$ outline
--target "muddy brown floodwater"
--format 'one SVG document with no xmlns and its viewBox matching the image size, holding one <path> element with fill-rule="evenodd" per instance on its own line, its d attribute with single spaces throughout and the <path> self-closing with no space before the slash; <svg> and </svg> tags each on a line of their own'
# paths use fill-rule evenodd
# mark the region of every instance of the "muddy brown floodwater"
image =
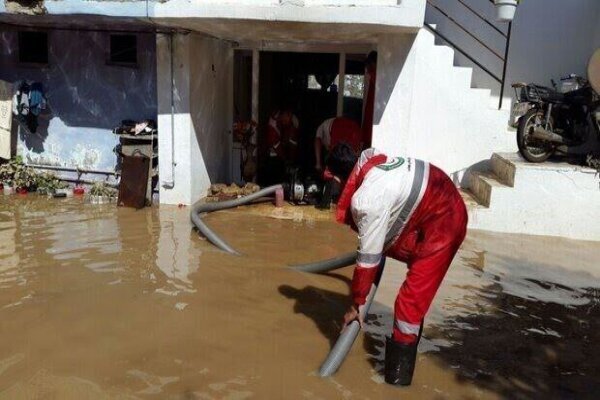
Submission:
<svg viewBox="0 0 600 400">
<path fill-rule="evenodd" d="M 0 399 L 122 399 L 145 398 L 170 399 L 494 399 L 563 399 L 600 398 L 600 247 L 595 243 L 471 232 L 455 260 L 427 318 L 413 386 L 401 390 L 381 383 L 384 337 L 391 327 L 391 305 L 405 271 L 402 263 L 389 262 L 364 335 L 360 336 L 339 372 L 333 378 L 321 379 L 315 373 L 339 331 L 339 321 L 346 307 L 351 267 L 326 275 L 310 275 L 287 269 L 287 263 L 317 260 L 356 248 L 354 235 L 345 228 L 328 221 L 274 219 L 239 210 L 209 215 L 208 222 L 246 256 L 236 257 L 221 253 L 190 230 L 189 209 L 164 206 L 137 211 L 106 205 L 89 205 L 77 199 L 51 200 L 34 197 L 0 196 Z"/>
</svg>

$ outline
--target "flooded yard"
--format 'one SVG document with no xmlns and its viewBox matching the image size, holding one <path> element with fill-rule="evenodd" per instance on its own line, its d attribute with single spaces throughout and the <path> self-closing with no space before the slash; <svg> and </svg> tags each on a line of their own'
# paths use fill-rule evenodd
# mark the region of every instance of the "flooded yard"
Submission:
<svg viewBox="0 0 600 400">
<path fill-rule="evenodd" d="M 404 276 L 405 265 L 389 261 L 364 335 L 360 335 L 345 363 L 333 378 L 321 379 L 315 374 L 340 330 L 340 321 L 348 303 L 351 266 L 326 275 L 303 274 L 285 267 L 289 264 L 327 258 L 356 248 L 355 236 L 347 228 L 324 220 L 275 219 L 240 210 L 221 212 L 207 217 L 210 225 L 246 256 L 236 257 L 222 253 L 191 230 L 188 208 L 161 206 L 136 211 L 107 205 L 84 204 L 81 199 L 52 200 L 35 197 L 0 196 L 0 398 L 5 399 L 334 399 L 500 399 L 595 399 L 600 398 L 600 243 L 470 232 L 455 260 L 427 318 L 412 387 L 400 389 L 382 383 L 384 336 L 390 331 L 394 296 Z"/>
</svg>

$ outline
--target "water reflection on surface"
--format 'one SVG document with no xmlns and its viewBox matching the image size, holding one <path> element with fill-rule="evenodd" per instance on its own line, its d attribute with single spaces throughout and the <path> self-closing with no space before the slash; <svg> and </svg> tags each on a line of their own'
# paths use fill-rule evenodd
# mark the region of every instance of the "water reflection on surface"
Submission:
<svg viewBox="0 0 600 400">
<path fill-rule="evenodd" d="M 137 211 L 106 205 L 89 205 L 77 199 L 51 200 L 34 197 L 0 196 L 0 398 L 163 398 L 186 399 L 302 398 L 306 399 L 367 398 L 597 398 L 600 393 L 598 344 L 600 337 L 600 250 L 595 243 L 471 233 L 455 260 L 427 319 L 416 374 L 411 389 L 394 389 L 381 382 L 385 337 L 391 326 L 391 305 L 404 275 L 404 267 L 398 262 L 389 262 L 366 329 L 340 371 L 331 379 L 319 379 L 314 373 L 340 331 L 339 321 L 346 306 L 351 267 L 325 275 L 304 274 L 284 268 L 285 264 L 326 258 L 356 247 L 352 232 L 327 221 L 271 218 L 240 210 L 209 215 L 208 222 L 245 256 L 237 257 L 222 254 L 191 230 L 188 208 L 156 207 Z"/>
</svg>

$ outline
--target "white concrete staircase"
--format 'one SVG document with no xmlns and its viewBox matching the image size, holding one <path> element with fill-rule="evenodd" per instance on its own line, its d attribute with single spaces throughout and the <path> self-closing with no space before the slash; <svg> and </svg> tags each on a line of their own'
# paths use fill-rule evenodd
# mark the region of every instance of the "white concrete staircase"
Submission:
<svg viewBox="0 0 600 400">
<path fill-rule="evenodd" d="M 493 152 L 512 152 L 517 150 L 515 137 L 507 132 L 510 113 L 508 109 L 499 110 L 492 105 L 491 89 L 472 87 L 472 68 L 455 66 L 455 51 L 449 46 L 436 44 L 434 34 L 425 28 L 419 31 L 414 45 L 416 49 L 412 96 L 412 104 L 407 143 L 401 143 L 402 151 L 415 157 L 425 159 L 439 166 L 452 176 L 456 183 L 465 186 L 464 173 L 475 165 L 485 163 Z M 486 169 L 485 164 L 475 168 Z"/>
<path fill-rule="evenodd" d="M 518 153 L 494 153 L 490 160 L 490 170 L 477 172 L 469 172 L 467 177 L 468 189 L 460 189 L 469 211 L 469 228 L 500 232 L 564 237 L 574 239 L 600 241 L 600 178 L 593 169 L 572 165 L 562 162 L 548 162 L 540 164 L 527 163 Z"/>
</svg>

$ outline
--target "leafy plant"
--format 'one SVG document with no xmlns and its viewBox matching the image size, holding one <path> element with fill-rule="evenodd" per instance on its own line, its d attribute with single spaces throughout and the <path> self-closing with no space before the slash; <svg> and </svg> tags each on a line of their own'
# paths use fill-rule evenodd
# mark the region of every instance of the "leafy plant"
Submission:
<svg viewBox="0 0 600 400">
<path fill-rule="evenodd" d="M 39 192 L 52 193 L 59 189 L 67 188 L 68 184 L 58 179 L 58 178 L 55 174 L 47 172 L 37 174 L 36 181 L 36 185 Z"/>
<path fill-rule="evenodd" d="M 32 168 L 28 167 L 24 166 L 21 168 L 17 169 L 14 175 L 14 186 L 17 188 L 25 189 L 29 190 L 35 187 L 36 183 L 36 172 Z"/>
<path fill-rule="evenodd" d="M 36 178 L 37 174 L 33 168 L 24 165 L 21 157 L 17 156 L 7 163 L 0 166 L 0 181 L 8 184 L 8 185 L 29 190 L 36 186 Z"/>
<path fill-rule="evenodd" d="M 90 189 L 89 193 L 91 196 L 95 196 L 116 197 L 117 195 L 117 190 L 109 186 L 104 182 L 95 182 Z"/>
</svg>

